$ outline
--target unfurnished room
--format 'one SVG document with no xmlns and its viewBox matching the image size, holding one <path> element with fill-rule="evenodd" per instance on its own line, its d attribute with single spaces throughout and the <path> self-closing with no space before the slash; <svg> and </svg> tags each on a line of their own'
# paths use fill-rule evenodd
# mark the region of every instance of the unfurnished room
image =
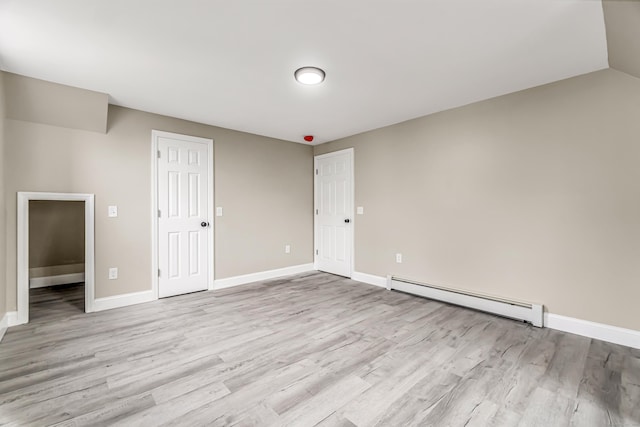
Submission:
<svg viewBox="0 0 640 427">
<path fill-rule="evenodd" d="M 0 425 L 15 426 L 507 426 L 640 426 L 640 0 L 472 0 L 344 1 L 0 0 Z"/>
</svg>

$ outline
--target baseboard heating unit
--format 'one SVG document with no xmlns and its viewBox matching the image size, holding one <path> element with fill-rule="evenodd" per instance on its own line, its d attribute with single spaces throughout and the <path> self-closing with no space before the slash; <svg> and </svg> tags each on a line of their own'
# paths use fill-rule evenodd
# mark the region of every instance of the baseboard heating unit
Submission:
<svg viewBox="0 0 640 427">
<path fill-rule="evenodd" d="M 483 295 L 465 291 L 426 284 L 393 276 L 387 276 L 387 289 L 399 291 L 464 307 L 472 308 L 481 311 L 528 322 L 537 327 L 543 327 L 543 305 L 512 300 L 496 297 Z"/>
</svg>

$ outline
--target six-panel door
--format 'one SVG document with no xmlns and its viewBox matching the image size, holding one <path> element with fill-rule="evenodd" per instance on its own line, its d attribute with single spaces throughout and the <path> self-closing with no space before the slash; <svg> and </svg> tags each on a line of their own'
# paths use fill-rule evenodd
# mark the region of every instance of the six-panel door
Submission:
<svg viewBox="0 0 640 427">
<path fill-rule="evenodd" d="M 352 192 L 352 152 L 339 152 L 338 153 L 316 158 L 316 251 L 316 265 L 319 270 L 348 277 L 351 277 L 352 233 L 352 211 L 353 207 Z"/>
<path fill-rule="evenodd" d="M 163 137 L 158 137 L 159 158 L 158 163 L 158 204 L 159 208 L 158 229 L 158 259 L 160 268 L 158 285 L 159 297 L 164 297 L 208 289 L 208 240 L 209 236 L 208 209 L 208 148 L 206 144 Z"/>
</svg>

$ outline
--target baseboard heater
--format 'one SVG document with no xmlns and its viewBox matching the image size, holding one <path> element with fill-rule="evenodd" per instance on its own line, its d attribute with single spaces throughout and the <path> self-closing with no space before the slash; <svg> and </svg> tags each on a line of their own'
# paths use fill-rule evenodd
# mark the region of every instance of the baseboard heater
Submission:
<svg viewBox="0 0 640 427">
<path fill-rule="evenodd" d="M 543 327 L 543 306 L 540 304 L 529 303 L 473 293 L 466 291 L 441 287 L 418 282 L 393 276 L 387 276 L 387 290 L 395 290 L 464 307 L 472 308 L 481 311 L 528 322 L 537 327 Z"/>
</svg>

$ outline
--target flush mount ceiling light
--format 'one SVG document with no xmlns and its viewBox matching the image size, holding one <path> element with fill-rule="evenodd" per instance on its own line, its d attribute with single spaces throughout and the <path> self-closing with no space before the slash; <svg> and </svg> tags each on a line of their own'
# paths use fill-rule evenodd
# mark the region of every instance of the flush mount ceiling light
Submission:
<svg viewBox="0 0 640 427">
<path fill-rule="evenodd" d="M 302 84 L 309 85 L 313 85 L 321 83 L 325 77 L 325 73 L 322 69 L 315 67 L 303 67 L 296 70 L 294 74 L 297 81 Z"/>
</svg>

